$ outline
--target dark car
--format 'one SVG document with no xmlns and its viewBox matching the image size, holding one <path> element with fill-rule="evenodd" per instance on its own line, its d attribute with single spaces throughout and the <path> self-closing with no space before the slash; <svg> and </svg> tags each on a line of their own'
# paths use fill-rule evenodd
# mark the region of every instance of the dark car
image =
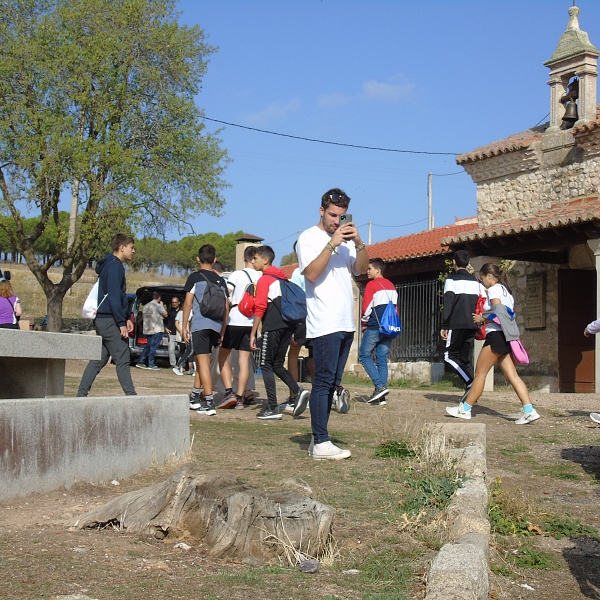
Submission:
<svg viewBox="0 0 600 600">
<path fill-rule="evenodd" d="M 128 294 L 130 310 L 130 318 L 134 326 L 133 330 L 129 335 L 129 339 L 130 355 L 132 363 L 137 361 L 141 355 L 145 347 L 147 340 L 143 333 L 143 324 L 142 309 L 148 302 L 152 301 L 154 292 L 158 292 L 163 302 L 168 309 L 173 297 L 179 297 L 182 306 L 185 298 L 185 293 L 182 285 L 159 285 L 157 286 L 145 286 L 137 289 L 135 295 Z M 169 361 L 168 346 L 168 334 L 165 333 L 156 354 L 158 360 Z M 176 357 L 178 360 L 185 346 L 181 343 L 177 343 L 175 351 Z"/>
</svg>

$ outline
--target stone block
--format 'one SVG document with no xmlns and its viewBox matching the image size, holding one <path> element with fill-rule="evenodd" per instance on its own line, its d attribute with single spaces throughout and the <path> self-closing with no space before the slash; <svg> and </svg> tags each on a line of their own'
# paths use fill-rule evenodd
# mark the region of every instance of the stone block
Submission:
<svg viewBox="0 0 600 600">
<path fill-rule="evenodd" d="M 97 336 L 82 336 L 78 334 L 70 334 L 47 332 L 25 331 L 2 329 L 0 333 L 0 357 L 15 357 L 53 359 L 81 359 L 86 360 L 99 359 L 101 352 L 101 338 Z"/>
<path fill-rule="evenodd" d="M 489 590 L 489 585 L 486 555 L 479 545 L 465 543 L 461 544 L 448 544 L 444 545 L 434 560 L 428 576 L 426 600 L 484 600 L 488 598 Z"/>
<path fill-rule="evenodd" d="M 187 396 L 183 395 L 165 396 L 135 396 L 68 398 L 45 398 L 10 400 L 0 400 L 0 499 L 8 498 L 53 490 L 62 486 L 69 487 L 77 481 L 99 482 L 129 476 L 149 466 L 154 462 L 161 463 L 185 453 L 189 446 L 189 412 Z"/>
<path fill-rule="evenodd" d="M 474 478 L 466 481 L 462 488 L 457 490 L 447 509 L 448 529 L 448 539 L 455 542 L 462 536 L 468 533 L 477 533 L 489 537 L 490 533 L 490 526 L 487 513 L 488 492 L 483 478 Z"/>
<path fill-rule="evenodd" d="M 439 434 L 444 436 L 449 447 L 452 448 L 463 448 L 470 445 L 475 445 L 485 453 L 486 445 L 486 429 L 484 424 L 466 423 L 462 422 L 460 423 L 451 422 L 447 423 L 438 423 L 432 429 L 432 434 Z"/>
</svg>

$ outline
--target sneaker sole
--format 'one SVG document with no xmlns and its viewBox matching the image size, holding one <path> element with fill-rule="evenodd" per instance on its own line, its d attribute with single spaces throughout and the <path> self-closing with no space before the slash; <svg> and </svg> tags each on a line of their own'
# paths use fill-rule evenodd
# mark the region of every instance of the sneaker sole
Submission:
<svg viewBox="0 0 600 600">
<path fill-rule="evenodd" d="M 216 414 L 216 410 L 207 410 L 209 411 L 196 410 L 197 414 L 207 416 L 215 416 Z"/>
<path fill-rule="evenodd" d="M 236 399 L 235 398 L 223 402 L 215 407 L 218 409 L 228 409 L 236 405 L 237 403 Z"/>
<path fill-rule="evenodd" d="M 305 390 L 299 396 L 293 411 L 293 416 L 296 417 L 301 415 L 307 408 L 310 397 L 310 393 Z"/>
<path fill-rule="evenodd" d="M 189 408 L 191 409 L 189 410 L 197 410 L 199 409 L 201 405 L 199 404 L 190 404 Z"/>
<path fill-rule="evenodd" d="M 515 421 L 515 424 L 520 425 L 531 423 L 539 419 L 540 417 L 540 415 L 538 414 L 536 415 L 530 419 L 525 420 L 521 421 L 520 420 Z"/>
<path fill-rule="evenodd" d="M 385 397 L 388 393 L 389 395 L 389 391 L 390 390 L 387 389 L 383 390 L 377 394 L 371 397 L 367 400 L 367 404 L 373 404 L 375 403 L 383 397 Z"/>
<path fill-rule="evenodd" d="M 591 413 L 590 415 L 590 419 L 594 422 L 600 424 L 600 414 L 598 413 Z"/>
<path fill-rule="evenodd" d="M 449 411 L 448 406 L 446 409 L 446 413 L 451 416 L 457 418 L 461 418 L 465 420 L 470 420 L 471 418 L 471 412 L 465 413 L 453 414 L 453 413 Z"/>
<path fill-rule="evenodd" d="M 260 420 L 280 420 L 282 419 L 282 415 L 280 414 L 275 414 L 277 415 L 261 416 L 257 416 L 257 419 Z"/>
<path fill-rule="evenodd" d="M 324 455 L 320 456 L 313 453 L 311 455 L 314 460 L 342 460 L 351 457 L 351 451 L 343 451 L 334 455 Z"/>
</svg>

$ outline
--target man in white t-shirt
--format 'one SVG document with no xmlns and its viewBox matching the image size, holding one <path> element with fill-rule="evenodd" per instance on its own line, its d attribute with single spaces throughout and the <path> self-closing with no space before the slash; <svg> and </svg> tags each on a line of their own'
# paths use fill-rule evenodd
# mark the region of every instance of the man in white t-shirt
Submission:
<svg viewBox="0 0 600 600">
<path fill-rule="evenodd" d="M 348 458 L 351 453 L 336 446 L 331 442 L 327 429 L 336 383 L 340 381 L 349 353 L 356 329 L 352 285 L 352 273 L 357 275 L 366 273 L 368 266 L 368 253 L 353 222 L 340 225 L 340 216 L 346 214 L 350 199 L 341 189 L 334 188 L 324 194 L 321 201 L 319 224 L 301 233 L 298 241 L 297 250 L 300 268 L 306 281 L 307 321 L 307 338 L 312 340 L 315 373 L 310 400 L 311 422 L 313 437 L 308 453 L 315 459 L 329 459 L 336 460 Z"/>
<path fill-rule="evenodd" d="M 229 408 L 244 409 L 244 395 L 250 374 L 250 333 L 252 329 L 253 319 L 240 313 L 238 306 L 249 284 L 256 284 L 261 274 L 252 267 L 252 261 L 256 252 L 256 246 L 249 246 L 244 251 L 245 268 L 232 272 L 227 281 L 231 305 L 228 322 L 219 352 L 218 359 L 221 377 L 225 388 L 225 395 L 216 408 Z M 228 359 L 232 350 L 236 350 L 238 355 L 239 372 L 236 393 L 233 392 L 233 379 L 232 370 Z"/>
</svg>

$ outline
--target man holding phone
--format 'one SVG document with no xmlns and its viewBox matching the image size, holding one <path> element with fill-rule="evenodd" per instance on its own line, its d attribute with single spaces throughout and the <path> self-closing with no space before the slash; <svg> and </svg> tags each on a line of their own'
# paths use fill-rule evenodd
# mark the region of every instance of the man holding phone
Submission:
<svg viewBox="0 0 600 600">
<path fill-rule="evenodd" d="M 355 332 L 354 305 L 351 273 L 357 275 L 366 273 L 368 266 L 368 255 L 351 216 L 347 212 L 350 198 L 341 190 L 335 187 L 324 194 L 321 201 L 319 224 L 301 233 L 297 246 L 300 269 L 306 280 L 307 321 L 307 338 L 313 340 L 313 348 L 315 373 L 310 400 L 311 422 L 313 437 L 308 453 L 316 460 L 338 460 L 348 458 L 351 453 L 336 446 L 331 442 L 327 429 L 334 393 L 343 373 Z"/>
</svg>

